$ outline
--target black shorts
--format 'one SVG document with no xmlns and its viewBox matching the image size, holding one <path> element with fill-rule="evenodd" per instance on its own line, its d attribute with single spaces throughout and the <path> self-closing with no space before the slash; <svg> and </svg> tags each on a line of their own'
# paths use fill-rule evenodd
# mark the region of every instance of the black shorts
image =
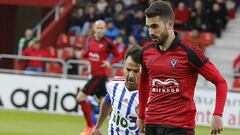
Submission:
<svg viewBox="0 0 240 135">
<path fill-rule="evenodd" d="M 176 127 L 161 125 L 157 125 L 147 124 L 145 127 L 145 135 L 193 135 L 195 134 L 195 130 L 193 129 L 189 129 Z"/>
<path fill-rule="evenodd" d="M 92 77 L 87 83 L 84 87 L 82 91 L 86 94 L 89 95 L 96 95 L 99 99 L 101 96 L 105 96 L 106 94 L 106 85 L 105 87 L 107 80 L 108 82 L 108 77 L 106 76 L 94 76 L 96 77 Z"/>
</svg>

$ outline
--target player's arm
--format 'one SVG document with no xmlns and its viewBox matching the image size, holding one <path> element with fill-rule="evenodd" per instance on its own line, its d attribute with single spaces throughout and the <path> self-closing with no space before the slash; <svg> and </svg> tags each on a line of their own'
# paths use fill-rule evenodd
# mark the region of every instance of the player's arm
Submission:
<svg viewBox="0 0 240 135">
<path fill-rule="evenodd" d="M 148 99 L 150 87 L 149 84 L 149 76 L 147 71 L 144 65 L 142 63 L 142 68 L 140 76 L 139 85 L 139 111 L 138 116 L 137 125 L 140 131 L 140 132 L 144 132 L 144 127 L 145 111 Z"/>
<path fill-rule="evenodd" d="M 223 112 L 227 95 L 228 88 L 226 80 L 223 77 L 218 70 L 210 61 L 204 54 L 202 50 L 197 47 L 196 47 L 191 49 L 189 48 L 185 48 L 185 49 L 188 54 L 188 58 L 190 62 L 196 70 L 203 76 L 208 80 L 212 82 L 216 87 L 216 100 L 215 109 L 213 114 L 212 125 L 211 123 L 212 130 L 211 132 L 215 134 L 218 133 L 219 133 L 223 130 L 222 117 L 221 119 Z"/>
<path fill-rule="evenodd" d="M 212 132 L 213 134 L 220 133 L 223 129 L 222 116 L 224 108 L 227 95 L 228 88 L 226 80 L 223 77 L 219 72 L 215 66 L 209 61 L 204 65 L 204 66 L 199 69 L 199 71 L 205 78 L 213 83 L 216 87 L 216 100 L 215 109 L 213 114 L 212 125 Z"/>
<path fill-rule="evenodd" d="M 110 62 L 111 65 L 115 63 L 117 63 L 123 59 L 123 57 L 119 52 L 117 48 L 117 45 L 112 42 L 113 41 L 107 40 L 108 42 L 108 47 L 110 51 L 114 56 L 114 57 Z"/>
<path fill-rule="evenodd" d="M 99 135 L 103 134 L 101 132 L 101 130 L 103 123 L 108 116 L 112 110 L 110 96 L 107 94 L 102 101 L 100 105 L 100 109 L 99 116 L 97 123 L 93 132 L 93 135 Z"/>
</svg>

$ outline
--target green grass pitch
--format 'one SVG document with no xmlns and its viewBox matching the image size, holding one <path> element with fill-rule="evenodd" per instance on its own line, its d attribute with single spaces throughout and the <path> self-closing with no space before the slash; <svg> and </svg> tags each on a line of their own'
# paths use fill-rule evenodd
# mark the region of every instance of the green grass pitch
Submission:
<svg viewBox="0 0 240 135">
<path fill-rule="evenodd" d="M 64 115 L 54 114 L 40 113 L 30 112 L 14 111 L 4 110 L 0 110 L 0 135 L 79 135 L 85 126 L 85 121 L 82 116 Z M 210 135 L 210 127 L 206 127 L 198 126 L 196 129 L 196 135 Z M 240 135 L 240 129 L 225 129 L 223 133 L 220 135 Z M 106 134 L 107 126 L 107 121 L 106 121 L 103 129 L 104 133 L 104 135 Z"/>
</svg>

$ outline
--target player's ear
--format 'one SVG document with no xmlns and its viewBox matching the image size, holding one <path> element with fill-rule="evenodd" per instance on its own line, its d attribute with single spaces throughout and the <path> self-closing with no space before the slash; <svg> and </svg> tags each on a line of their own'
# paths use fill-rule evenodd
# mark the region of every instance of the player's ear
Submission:
<svg viewBox="0 0 240 135">
<path fill-rule="evenodd" d="M 174 21 L 173 20 L 169 20 L 167 23 L 167 30 L 172 30 L 174 27 Z"/>
</svg>

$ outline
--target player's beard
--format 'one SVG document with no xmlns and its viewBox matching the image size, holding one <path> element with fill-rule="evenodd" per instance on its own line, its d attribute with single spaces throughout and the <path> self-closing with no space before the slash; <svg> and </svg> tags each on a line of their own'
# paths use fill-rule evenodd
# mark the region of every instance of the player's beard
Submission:
<svg viewBox="0 0 240 135">
<path fill-rule="evenodd" d="M 156 36 L 157 40 L 155 40 L 155 43 L 160 46 L 161 46 L 165 43 L 169 36 L 168 32 L 166 27 L 165 26 L 163 33 L 159 35 L 161 36 L 157 37 Z"/>
<path fill-rule="evenodd" d="M 126 80 L 126 84 L 125 85 L 127 86 L 128 90 L 132 91 L 130 90 L 136 90 L 138 85 L 137 84 L 135 79 L 133 78 L 127 78 Z"/>
</svg>

